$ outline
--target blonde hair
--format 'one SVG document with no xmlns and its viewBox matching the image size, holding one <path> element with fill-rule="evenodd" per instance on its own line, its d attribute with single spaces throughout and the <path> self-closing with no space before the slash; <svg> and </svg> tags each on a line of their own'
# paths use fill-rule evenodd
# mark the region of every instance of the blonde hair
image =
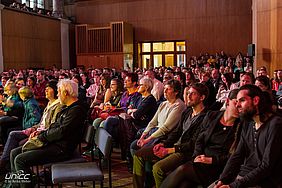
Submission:
<svg viewBox="0 0 282 188">
<path fill-rule="evenodd" d="M 61 79 L 58 84 L 57 86 L 59 86 L 57 87 L 61 89 L 59 90 L 66 91 L 67 91 L 70 96 L 74 97 L 78 97 L 78 84 L 72 80 L 68 79 Z"/>
<path fill-rule="evenodd" d="M 33 95 L 34 95 L 32 90 L 27 86 L 24 86 L 20 88 L 18 93 L 22 95 L 24 98 L 24 99 L 28 99 L 33 97 Z"/>
<path fill-rule="evenodd" d="M 10 91 L 12 94 L 12 95 L 16 93 L 17 93 L 18 89 L 15 84 L 14 82 L 7 82 L 7 83 L 4 88 L 4 90 L 5 94 L 7 90 L 10 85 Z"/>
</svg>

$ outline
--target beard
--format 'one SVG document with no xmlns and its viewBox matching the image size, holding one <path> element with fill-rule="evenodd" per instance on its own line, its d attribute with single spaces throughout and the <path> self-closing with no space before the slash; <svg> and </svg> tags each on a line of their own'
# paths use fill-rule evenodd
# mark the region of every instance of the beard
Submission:
<svg viewBox="0 0 282 188">
<path fill-rule="evenodd" d="M 257 112 L 255 108 L 250 108 L 245 111 L 240 113 L 240 119 L 242 120 L 251 121 L 253 117 L 253 116 L 257 114 Z"/>
</svg>

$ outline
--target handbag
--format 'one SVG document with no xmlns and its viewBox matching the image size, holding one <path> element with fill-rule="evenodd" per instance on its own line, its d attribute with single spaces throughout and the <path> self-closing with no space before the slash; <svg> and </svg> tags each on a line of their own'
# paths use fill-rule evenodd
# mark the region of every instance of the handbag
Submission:
<svg viewBox="0 0 282 188">
<path fill-rule="evenodd" d="M 91 112 L 90 116 L 91 120 L 96 120 L 94 119 L 99 118 L 102 111 L 99 107 L 94 107 L 91 111 Z"/>
<path fill-rule="evenodd" d="M 100 113 L 100 118 L 104 120 L 108 118 L 109 116 L 113 116 L 118 115 L 122 113 L 126 113 L 125 112 L 122 108 L 113 108 L 111 109 L 105 110 Z"/>
<path fill-rule="evenodd" d="M 36 137 L 38 136 L 34 136 L 34 137 L 28 139 L 28 140 L 22 147 L 22 152 L 24 152 L 40 148 L 45 144 Z"/>
</svg>

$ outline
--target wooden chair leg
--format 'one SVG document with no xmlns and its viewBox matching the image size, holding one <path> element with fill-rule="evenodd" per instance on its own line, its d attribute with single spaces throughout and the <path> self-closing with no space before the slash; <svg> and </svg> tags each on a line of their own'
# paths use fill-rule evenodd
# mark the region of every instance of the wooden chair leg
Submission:
<svg viewBox="0 0 282 188">
<path fill-rule="evenodd" d="M 40 188 L 40 176 L 39 171 L 39 167 L 37 164 L 36 168 L 36 172 L 37 176 L 36 174 L 37 180 L 37 182 L 38 188 Z"/>
<path fill-rule="evenodd" d="M 112 177 L 111 170 L 112 172 L 111 165 L 111 161 L 112 160 L 108 159 L 108 166 L 109 180 L 109 188 L 112 188 Z"/>
</svg>

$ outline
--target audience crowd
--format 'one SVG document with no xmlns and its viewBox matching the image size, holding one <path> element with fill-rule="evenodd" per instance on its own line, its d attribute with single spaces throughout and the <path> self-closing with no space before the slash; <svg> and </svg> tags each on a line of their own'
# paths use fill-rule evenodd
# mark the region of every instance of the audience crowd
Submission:
<svg viewBox="0 0 282 188">
<path fill-rule="evenodd" d="M 23 4 L 16 2 L 14 2 L 8 7 L 18 9 L 23 11 L 36 13 L 41 15 L 52 16 L 52 12 L 48 10 L 42 9 L 37 8 L 36 6 L 33 8 L 28 7 L 24 2 Z"/>
<path fill-rule="evenodd" d="M 132 71 L 107 68 L 100 69 L 90 68 L 86 70 L 79 68 L 68 70 L 53 68 L 44 70 L 26 69 L 17 71 L 13 69 L 1 73 L 0 92 L 1 107 L 0 114 L 0 140 L 3 152 L 0 161 L 1 182 L 8 172 L 16 173 L 21 170 L 26 173 L 32 174 L 31 167 L 51 162 L 67 160 L 81 141 L 83 129 L 81 126 L 85 121 L 97 128 L 104 128 L 111 134 L 114 140 L 114 147 L 121 147 L 121 159 L 127 161 L 128 170 L 133 174 L 133 187 L 196 187 L 200 185 L 204 187 L 282 187 L 282 161 L 282 121 L 281 117 L 282 103 L 282 70 L 275 70 L 271 76 L 264 67 L 253 70 L 251 59 L 243 56 L 240 52 L 235 58 L 227 56 L 223 51 L 215 55 L 203 54 L 190 58 L 188 67 L 158 67 L 146 69 L 136 68 Z M 34 186 L 32 177 L 32 181 L 19 186 L 26 187 Z M 89 145 L 83 148 L 89 150 Z"/>
</svg>

